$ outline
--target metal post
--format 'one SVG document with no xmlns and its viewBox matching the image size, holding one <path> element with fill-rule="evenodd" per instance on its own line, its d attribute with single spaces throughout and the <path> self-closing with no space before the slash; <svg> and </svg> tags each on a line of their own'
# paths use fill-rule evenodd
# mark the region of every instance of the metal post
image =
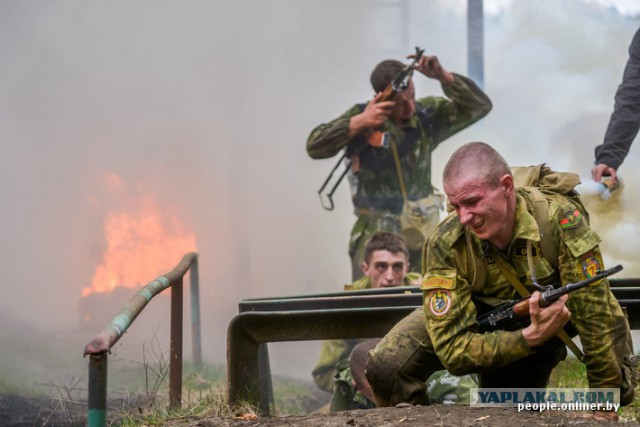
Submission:
<svg viewBox="0 0 640 427">
<path fill-rule="evenodd" d="M 400 17 L 401 38 L 401 48 L 408 48 L 409 44 L 410 14 L 408 0 L 401 0 L 400 7 L 400 11 L 401 19 Z"/>
<path fill-rule="evenodd" d="M 90 355 L 89 372 L 88 409 L 88 427 L 102 427 L 106 426 L 106 405 L 107 383 L 107 351 L 102 353 Z"/>
<path fill-rule="evenodd" d="M 182 366 L 182 343 L 183 339 L 182 332 L 183 322 L 182 318 L 183 294 L 183 281 L 181 277 L 179 282 L 172 286 L 171 291 L 171 326 L 170 349 L 170 384 L 169 386 L 170 408 L 178 408 L 181 406 Z"/>
<path fill-rule="evenodd" d="M 84 356 L 90 355 L 89 395 L 88 418 L 90 426 L 105 426 L 106 412 L 106 354 L 128 329 L 131 324 L 150 301 L 154 297 L 171 286 L 171 331 L 170 354 L 170 382 L 169 386 L 170 404 L 172 408 L 180 407 L 181 403 L 183 340 L 182 332 L 183 324 L 183 277 L 197 258 L 197 253 L 188 253 L 183 257 L 178 266 L 164 276 L 159 277 L 141 288 L 106 328 L 102 331 L 85 347 Z M 195 282 L 196 296 L 195 300 L 198 301 L 197 268 L 193 268 L 196 272 L 192 278 Z M 197 315 L 197 326 L 199 335 L 199 309 L 196 309 Z M 93 366 L 98 360 L 105 367 Z M 199 336 L 195 339 L 199 346 L 200 340 Z M 198 358 L 201 353 L 197 352 Z"/>
<path fill-rule="evenodd" d="M 191 305 L 192 344 L 192 355 L 194 368 L 198 370 L 202 368 L 201 328 L 199 297 L 199 283 L 198 262 L 197 258 L 194 258 L 190 270 L 190 283 Z"/>
<path fill-rule="evenodd" d="M 480 88 L 484 88 L 484 72 L 483 49 L 484 42 L 483 39 L 483 0 L 467 0 L 467 22 L 468 32 L 467 30 L 468 75 Z"/>
<path fill-rule="evenodd" d="M 260 392 L 264 388 L 261 384 L 264 379 L 260 370 L 259 349 L 260 344 L 271 342 L 326 339 L 369 338 L 382 337 L 394 325 L 417 307 L 378 307 L 337 310 L 283 311 L 271 312 L 243 312 L 234 317 L 230 323 L 227 336 L 227 370 L 228 402 L 233 405 L 242 400 L 259 407 L 265 416 L 270 414 L 268 402 L 261 402 Z"/>
<path fill-rule="evenodd" d="M 273 390 L 273 385 L 271 379 L 269 356 L 268 349 L 268 343 L 262 343 L 258 345 L 259 369 L 260 374 L 259 407 L 263 413 L 270 413 L 270 408 L 274 405 Z"/>
</svg>

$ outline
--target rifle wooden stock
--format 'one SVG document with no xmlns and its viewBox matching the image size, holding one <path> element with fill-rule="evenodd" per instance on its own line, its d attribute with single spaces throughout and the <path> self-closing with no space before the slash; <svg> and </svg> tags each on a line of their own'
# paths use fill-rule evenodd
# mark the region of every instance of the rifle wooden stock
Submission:
<svg viewBox="0 0 640 427">
<path fill-rule="evenodd" d="M 398 75 L 387 85 L 383 91 L 379 102 L 391 101 L 395 98 L 396 94 L 404 90 L 408 87 L 409 81 L 412 75 L 415 64 L 419 61 L 423 54 L 424 50 L 416 46 L 416 52 L 411 63 L 406 65 Z M 365 138 L 369 144 L 375 147 L 380 147 L 386 144 L 385 143 L 384 132 L 372 129 L 366 131 Z"/>
<path fill-rule="evenodd" d="M 383 146 L 384 138 L 384 132 L 378 130 L 368 129 L 365 134 L 365 138 L 369 144 L 374 147 L 379 147 Z M 381 98 L 378 102 L 392 101 L 395 97 L 398 92 L 395 91 L 393 87 L 393 81 L 387 85 L 387 86 L 382 93 Z"/>
<path fill-rule="evenodd" d="M 516 317 L 523 318 L 528 317 L 529 315 L 529 299 L 527 299 L 517 303 L 513 306 L 513 310 Z"/>
</svg>

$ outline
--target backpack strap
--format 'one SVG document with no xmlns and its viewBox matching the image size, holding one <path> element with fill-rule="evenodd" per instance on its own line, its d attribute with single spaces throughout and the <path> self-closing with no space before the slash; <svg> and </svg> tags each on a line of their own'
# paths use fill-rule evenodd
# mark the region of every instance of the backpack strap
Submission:
<svg viewBox="0 0 640 427">
<path fill-rule="evenodd" d="M 540 248 L 544 257 L 556 271 L 559 266 L 559 256 L 558 249 L 554 240 L 553 240 L 549 218 L 549 205 L 543 193 L 537 187 L 526 187 L 526 189 L 531 196 L 530 206 L 532 206 L 534 216 L 540 232 Z"/>
<path fill-rule="evenodd" d="M 483 259 L 477 252 L 473 244 L 473 240 L 469 234 L 470 232 L 465 226 L 465 247 L 467 254 L 467 269 L 468 279 L 471 285 L 472 291 L 479 292 L 485 284 L 486 278 L 486 268 Z"/>
</svg>

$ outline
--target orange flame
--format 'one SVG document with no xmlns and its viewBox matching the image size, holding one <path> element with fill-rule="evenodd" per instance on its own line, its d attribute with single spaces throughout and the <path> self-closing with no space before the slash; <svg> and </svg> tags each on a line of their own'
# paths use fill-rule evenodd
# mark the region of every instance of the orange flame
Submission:
<svg viewBox="0 0 640 427">
<path fill-rule="evenodd" d="M 105 233 L 107 248 L 103 256 L 103 262 L 96 269 L 90 286 L 83 289 L 82 296 L 85 297 L 96 292 L 110 292 L 117 286 L 136 288 L 151 281 L 173 269 L 185 254 L 196 250 L 195 234 L 187 232 L 176 216 L 159 208 L 154 198 L 147 195 L 134 212 L 109 213 L 105 225 Z"/>
</svg>

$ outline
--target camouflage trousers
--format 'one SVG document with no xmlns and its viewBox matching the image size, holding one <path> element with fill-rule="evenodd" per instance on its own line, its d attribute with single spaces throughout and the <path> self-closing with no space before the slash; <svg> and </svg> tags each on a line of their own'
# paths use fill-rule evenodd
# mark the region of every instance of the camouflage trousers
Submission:
<svg viewBox="0 0 640 427">
<path fill-rule="evenodd" d="M 426 388 L 428 395 L 429 402 L 433 404 L 469 404 L 470 400 L 470 388 L 478 386 L 477 377 L 475 374 L 458 377 L 451 374 L 448 371 L 445 370 L 436 372 L 430 376 L 426 383 Z M 347 359 L 343 359 L 336 366 L 335 384 L 330 405 L 330 412 L 335 412 L 358 409 L 367 409 L 375 407 L 374 403 L 370 401 L 358 391 L 355 385 L 349 364 Z"/>
<path fill-rule="evenodd" d="M 399 322 L 380 342 L 370 354 L 366 367 L 366 376 L 373 390 L 377 406 L 393 406 L 403 402 L 414 404 L 427 405 L 431 403 L 428 396 L 426 380 L 437 371 L 446 369 L 436 355 L 426 329 L 423 308 L 419 307 Z M 515 387 L 536 388 L 545 388 L 554 367 L 565 358 L 567 353 L 564 345 L 558 345 L 548 350 L 534 354 L 501 368 L 477 373 L 478 377 L 479 387 L 490 388 L 511 388 Z"/>
</svg>

